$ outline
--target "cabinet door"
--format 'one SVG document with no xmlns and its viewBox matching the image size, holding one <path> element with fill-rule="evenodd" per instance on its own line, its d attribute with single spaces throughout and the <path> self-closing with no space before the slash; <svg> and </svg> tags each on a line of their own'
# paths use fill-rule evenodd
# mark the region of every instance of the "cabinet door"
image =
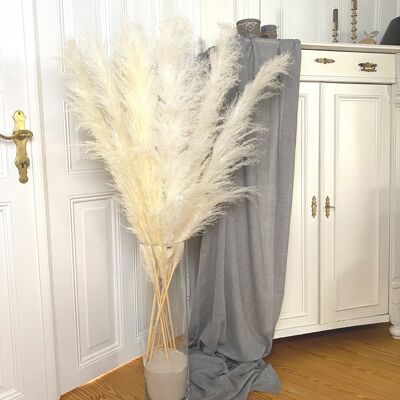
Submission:
<svg viewBox="0 0 400 400">
<path fill-rule="evenodd" d="M 279 330 L 317 324 L 318 320 L 318 216 L 313 217 L 311 213 L 311 204 L 313 195 L 318 202 L 318 160 L 319 146 L 318 142 L 319 126 L 319 91 L 320 85 L 316 83 L 301 83 L 299 100 L 297 137 L 295 161 L 295 171 L 291 220 L 285 292 L 280 319 L 277 326 L 277 337 L 284 333 Z"/>
<path fill-rule="evenodd" d="M 322 322 L 329 322 L 359 318 L 388 313 L 389 217 L 389 170 L 390 108 L 389 87 L 384 85 L 354 84 L 321 84 L 321 194 L 324 200 L 329 195 L 331 207 L 329 215 L 322 214 L 321 221 Z"/>
</svg>

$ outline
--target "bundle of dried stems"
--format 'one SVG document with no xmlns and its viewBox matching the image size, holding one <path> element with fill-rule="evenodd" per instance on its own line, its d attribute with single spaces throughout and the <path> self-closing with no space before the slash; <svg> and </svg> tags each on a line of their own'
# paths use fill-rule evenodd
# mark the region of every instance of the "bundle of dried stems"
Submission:
<svg viewBox="0 0 400 400">
<path fill-rule="evenodd" d="M 216 44 L 208 58 L 200 59 L 195 56 L 195 47 L 191 27 L 184 18 L 174 18 L 160 27 L 158 38 L 151 44 L 139 27 L 123 26 L 111 56 L 105 47 L 93 34 L 86 37 L 79 45 L 72 41 L 68 42 L 65 51 L 65 59 L 70 102 L 78 118 L 80 128 L 89 132 L 94 140 L 88 143 L 90 152 L 104 161 L 111 175 L 132 230 L 143 246 L 146 272 L 155 288 L 146 359 L 151 360 L 154 346 L 161 346 L 167 357 L 170 349 L 176 347 L 168 291 L 172 278 L 183 253 L 183 241 L 202 231 L 222 214 L 227 205 L 248 195 L 252 189 L 235 186 L 234 174 L 238 169 L 255 161 L 257 157 L 257 142 L 254 133 L 261 129 L 250 120 L 256 105 L 262 100 L 275 94 L 280 86 L 278 74 L 287 73 L 288 55 L 279 56 L 263 65 L 256 77 L 235 101 L 227 104 L 227 93 L 238 83 L 240 47 L 238 38 L 231 29 L 222 29 Z"/>
</svg>

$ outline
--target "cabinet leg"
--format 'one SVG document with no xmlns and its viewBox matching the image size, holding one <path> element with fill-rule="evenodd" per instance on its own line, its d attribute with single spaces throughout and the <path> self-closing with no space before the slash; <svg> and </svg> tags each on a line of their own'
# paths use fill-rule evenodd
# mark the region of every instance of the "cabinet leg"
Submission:
<svg viewBox="0 0 400 400">
<path fill-rule="evenodd" d="M 400 341 L 400 324 L 398 325 L 392 325 L 389 329 L 391 334 L 394 340 L 395 339 L 399 339 Z"/>
<path fill-rule="evenodd" d="M 394 339 L 400 339 L 400 279 L 396 277 L 396 278 L 391 281 L 390 290 L 390 305 L 389 309 L 390 317 L 390 321 L 392 325 L 389 329 L 391 334 Z"/>
</svg>

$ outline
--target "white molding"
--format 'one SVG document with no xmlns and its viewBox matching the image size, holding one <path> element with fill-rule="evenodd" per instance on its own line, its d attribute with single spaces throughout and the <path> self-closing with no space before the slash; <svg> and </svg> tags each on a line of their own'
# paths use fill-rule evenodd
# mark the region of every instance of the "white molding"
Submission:
<svg viewBox="0 0 400 400">
<path fill-rule="evenodd" d="M 308 287 L 306 279 L 307 254 L 306 253 L 308 248 L 307 239 L 307 219 L 305 214 L 308 213 L 307 200 L 307 176 L 306 176 L 308 169 L 307 165 L 308 163 L 307 139 L 308 133 L 306 123 L 307 125 L 308 105 L 308 93 L 299 93 L 298 115 L 300 116 L 300 129 L 301 138 L 297 137 L 297 146 L 301 145 L 301 195 L 302 193 L 301 206 L 302 211 L 301 213 L 302 227 L 301 242 L 302 256 L 300 261 L 301 263 L 301 281 L 300 285 L 302 290 L 302 297 L 301 304 L 297 310 L 293 310 L 286 312 L 283 309 L 279 317 L 279 321 L 304 317 L 309 315 L 309 305 L 307 299 Z M 300 139 L 300 144 L 298 141 Z"/>
<path fill-rule="evenodd" d="M 0 399 L 16 399 L 25 396 L 19 391 L 23 386 L 23 378 L 21 368 L 21 343 L 20 328 L 18 323 L 20 316 L 19 314 L 14 271 L 15 269 L 13 256 L 14 252 L 13 243 L 16 239 L 13 235 L 12 229 L 11 218 L 12 211 L 9 203 L 0 203 L 0 228 L 3 227 L 0 231 L 0 242 L 4 252 L 0 252 L 1 260 L 4 267 L 4 283 L 7 302 L 1 305 L 8 310 L 8 319 L 4 325 L 9 327 L 9 343 L 0 343 L 1 346 L 8 345 L 10 358 L 3 361 L 4 351 L 0 348 L 0 370 L 2 370 L 3 362 L 7 362 L 7 368 L 12 367 L 13 382 L 11 384 L 15 387 L 10 387 L 8 391 L 0 394 Z M 0 387 L 1 390 L 5 387 Z"/>
<path fill-rule="evenodd" d="M 76 349 L 78 368 L 83 368 L 95 363 L 99 360 L 119 351 L 122 347 L 123 343 L 122 332 L 122 311 L 120 250 L 121 246 L 119 223 L 119 212 L 114 193 L 111 192 L 107 193 L 102 193 L 78 195 L 69 197 L 70 223 L 71 244 L 73 272 L 74 277 L 73 282 L 74 304 L 76 345 Z M 84 227 L 78 222 L 75 206 L 81 203 L 88 203 L 99 200 L 109 202 L 111 223 L 110 236 L 104 243 L 112 245 L 111 263 L 112 263 L 109 274 L 113 280 L 112 285 L 112 308 L 108 309 L 112 319 L 110 328 L 111 336 L 102 342 L 91 345 L 89 335 L 90 325 L 89 327 L 87 300 L 87 293 L 82 293 L 79 289 L 78 263 L 79 263 L 77 251 L 78 242 L 76 238 L 76 228 L 82 229 Z M 82 262 L 79 269 L 82 270 L 86 281 L 87 275 L 85 259 Z M 90 351 L 102 344 L 106 345 L 93 351 Z M 82 332 L 86 332 L 85 341 L 82 338 Z M 85 288 L 87 282 L 80 281 L 81 284 L 85 283 Z M 80 306 L 85 306 L 83 312 Z M 88 346 L 83 349 L 84 343 Z M 85 299 L 83 302 L 79 299 Z M 79 216 L 83 217 L 83 213 Z M 84 322 L 83 326 L 80 324 Z"/>
<path fill-rule="evenodd" d="M 324 303 L 321 314 L 321 322 L 332 322 L 388 313 L 388 299 L 389 225 L 389 172 L 390 104 L 387 87 L 375 85 L 351 85 L 322 83 L 321 88 L 321 109 L 323 113 L 320 130 L 324 133 L 321 138 L 321 194 L 323 202 L 328 195 L 336 208 L 328 219 L 324 217 L 321 220 L 321 247 L 320 252 L 322 279 L 322 299 Z M 357 120 L 362 121 L 362 101 L 370 101 L 370 108 L 364 107 L 370 115 L 366 148 L 370 149 L 360 160 L 360 164 L 355 164 L 355 171 L 359 171 L 369 165 L 376 170 L 364 184 L 370 195 L 365 200 L 362 210 L 366 207 L 373 213 L 365 223 L 369 230 L 362 231 L 359 224 L 354 226 L 354 231 L 346 230 L 346 219 L 351 216 L 345 212 L 349 201 L 347 194 L 349 185 L 344 168 L 352 168 L 349 152 L 346 157 L 341 157 L 339 151 L 345 150 L 347 126 L 342 124 Z M 348 252 L 346 246 L 348 242 L 343 234 L 348 236 L 353 234 L 362 239 L 356 240 L 356 256 Z M 349 200 L 356 213 L 350 215 L 362 223 L 363 217 L 354 200 Z M 348 108 L 344 101 L 356 99 L 355 108 L 351 107 L 343 122 L 341 113 Z M 364 291 L 350 286 L 354 279 L 362 279 Z M 354 274 L 352 269 L 345 269 L 346 266 L 355 265 Z M 380 134 L 381 145 L 375 142 Z M 368 249 L 364 249 L 363 243 L 368 243 Z M 363 132 L 357 128 L 357 136 Z M 366 263 L 363 269 L 361 261 Z M 385 101 L 379 102 L 380 96 Z"/>
<path fill-rule="evenodd" d="M 382 30 L 381 25 L 382 27 L 382 5 L 380 4 L 380 0 L 373 0 L 375 1 L 374 14 L 374 30 Z"/>
<path fill-rule="evenodd" d="M 129 21 L 131 22 L 135 20 L 136 14 L 134 10 L 134 4 L 133 0 L 123 0 L 122 5 L 122 19 L 125 21 Z"/>
<path fill-rule="evenodd" d="M 98 160 L 91 160 L 86 154 L 86 152 L 82 158 L 83 153 L 81 149 L 85 146 L 84 142 L 80 142 L 78 127 L 75 125 L 71 127 L 71 119 L 72 115 L 69 109 L 68 101 L 63 100 L 62 108 L 63 110 L 63 123 L 65 146 L 65 152 L 67 173 L 72 174 L 84 174 L 103 173 L 104 169 Z"/>
<path fill-rule="evenodd" d="M 338 38 L 339 42 L 351 42 L 351 38 L 350 40 L 351 35 L 350 28 L 351 30 L 350 19 L 350 0 L 339 0 L 339 34 Z"/>
<path fill-rule="evenodd" d="M 280 329 L 275 331 L 274 339 L 306 334 L 325 331 L 335 329 L 357 326 L 388 322 L 389 318 L 388 314 L 379 315 L 371 317 L 359 318 L 351 320 L 347 320 L 335 322 L 298 327 L 284 329 Z"/>
<path fill-rule="evenodd" d="M 24 400 L 22 399 L 26 396 L 24 394 L 16 390 L 12 389 L 13 390 L 10 390 L 1 394 L 0 395 L 0 400 Z"/>
<path fill-rule="evenodd" d="M 183 13 L 184 7 L 184 0 L 175 0 L 175 4 L 174 6 L 176 13 L 176 14 L 181 15 Z"/>
<path fill-rule="evenodd" d="M 278 323 L 277 330 L 283 330 L 295 327 L 319 324 L 319 261 L 318 256 L 320 208 L 318 174 L 314 174 L 319 165 L 319 119 L 320 89 L 318 83 L 307 83 L 301 82 L 299 95 L 298 120 L 296 137 L 295 172 L 295 183 L 293 195 L 293 199 L 287 271 L 287 278 L 285 284 L 285 294 Z M 315 194 L 317 200 L 318 214 L 314 219 L 311 215 L 310 201 Z"/>
<path fill-rule="evenodd" d="M 303 41 L 301 45 L 302 50 L 310 50 L 333 51 L 345 52 L 360 53 L 358 52 L 367 53 L 392 54 L 396 54 L 400 53 L 400 47 L 392 45 L 367 45 L 348 43 L 328 43 L 330 42 L 320 43 Z"/>
<path fill-rule="evenodd" d="M 163 18 L 165 14 L 165 4 L 166 0 L 151 0 L 152 15 L 153 29 L 155 29 L 158 24 Z"/>
<path fill-rule="evenodd" d="M 142 267 L 141 262 L 141 258 L 139 244 L 137 240 L 134 235 L 132 235 L 133 257 L 133 277 L 134 281 L 132 282 L 135 289 L 133 296 L 133 307 L 135 326 L 135 337 L 137 342 L 139 342 L 143 339 L 144 333 L 141 326 L 141 317 L 139 314 L 140 310 L 139 303 L 139 290 L 141 286 L 138 284 L 139 280 L 139 271 Z"/>
<path fill-rule="evenodd" d="M 239 15 L 240 15 L 239 10 L 239 6 L 240 0 L 233 0 L 233 13 L 234 23 L 239 20 L 241 19 Z"/>
<path fill-rule="evenodd" d="M 248 18 L 255 18 L 259 19 L 261 12 L 261 7 L 260 0 L 233 0 L 234 16 L 235 22 L 238 20 Z"/>
<path fill-rule="evenodd" d="M 391 239 L 390 246 L 391 250 L 390 259 L 389 298 L 389 305 L 390 321 L 393 325 L 390 330 L 391 334 L 396 338 L 400 338 L 400 245 L 400 173 L 398 172 L 400 167 L 400 75 L 400 54 L 395 57 L 397 62 L 398 82 L 392 88 L 392 99 L 394 110 L 391 123 L 393 132 L 391 146 L 392 151 L 391 176 L 391 208 L 390 212 L 391 218 L 390 235 Z M 398 6 L 400 3 L 398 0 Z"/>
<path fill-rule="evenodd" d="M 363 307 L 371 307 L 379 305 L 380 252 L 379 228 L 375 228 L 375 240 L 372 242 L 376 245 L 373 251 L 373 291 L 371 300 L 367 302 L 341 306 L 339 303 L 339 275 L 338 271 L 339 255 L 339 247 L 335 244 L 334 269 L 334 300 L 333 304 L 334 312 L 346 311 L 356 309 Z M 340 110 L 340 103 L 353 102 L 351 101 L 364 102 L 374 102 L 375 107 L 376 121 L 381 121 L 381 110 L 382 96 L 343 94 L 335 95 L 335 110 Z M 339 142 L 340 138 L 338 134 L 335 137 L 335 157 L 334 192 L 331 200 L 335 199 L 338 201 L 337 196 L 339 192 L 339 188 L 342 184 L 339 181 L 340 176 L 338 159 L 340 159 L 339 151 L 342 149 Z M 381 146 L 380 137 L 380 130 L 376 129 L 376 147 L 379 151 L 376 152 L 375 167 L 373 172 L 369 171 L 369 177 L 373 176 L 374 182 L 374 186 L 378 188 L 380 180 L 378 168 L 381 164 L 380 153 Z M 340 242 L 339 239 L 340 232 L 343 232 L 338 223 L 341 211 L 338 206 L 333 214 L 334 221 L 335 241 L 336 244 Z M 379 227 L 380 196 L 380 192 L 377 190 L 375 194 L 376 208 L 375 217 Z M 339 127 L 339 111 L 336 115 L 335 127 Z"/>
<path fill-rule="evenodd" d="M 281 36 L 279 37 L 286 38 L 287 38 L 291 36 L 290 23 L 291 17 L 291 13 L 290 0 L 281 0 L 280 15 L 280 28 Z"/>
<path fill-rule="evenodd" d="M 327 26 L 325 22 L 326 8 L 326 1 L 320 2 L 322 1 L 318 1 L 318 11 L 317 9 L 316 14 L 318 21 L 318 34 L 317 32 L 318 37 L 318 41 L 322 42 L 326 40 Z"/>
<path fill-rule="evenodd" d="M 102 41 L 107 44 L 107 51 L 108 55 L 111 55 L 111 27 L 110 4 L 110 0 L 96 0 L 95 6 L 99 8 L 98 13 L 98 18 L 96 19 L 100 21 Z"/>
<path fill-rule="evenodd" d="M 382 0 L 375 0 L 374 19 L 374 28 L 373 28 L 375 31 L 379 31 L 379 34 L 377 38 L 377 43 L 379 43 L 382 37 L 383 32 L 382 31 L 383 27 L 381 26 L 383 25 L 382 18 L 382 9 L 383 5 L 381 4 Z"/>
<path fill-rule="evenodd" d="M 39 59 L 36 4 L 35 0 L 22 1 L 23 15 L 25 52 L 26 66 L 28 100 L 29 108 L 27 112 L 29 116 L 30 128 L 34 133 L 34 140 L 31 144 L 31 165 L 32 183 L 34 187 L 34 193 L 37 246 L 38 258 L 36 262 L 39 267 L 40 279 L 40 288 L 42 319 L 45 364 L 45 372 L 47 384 L 47 400 L 53 400 L 59 397 L 58 377 L 56 368 L 55 349 L 55 340 L 53 318 L 52 290 L 50 274 L 50 259 L 47 193 L 47 186 L 45 169 L 44 142 L 41 134 L 43 130 L 43 118 L 41 104 Z"/>
<path fill-rule="evenodd" d="M 133 237 L 134 248 L 133 251 L 133 276 L 134 280 L 133 284 L 135 288 L 134 299 L 135 323 L 136 335 L 135 339 L 138 343 L 142 343 L 144 347 L 144 341 L 146 338 L 148 330 L 149 321 L 145 319 L 149 317 L 149 312 L 144 309 L 148 306 L 147 299 L 147 291 L 152 290 L 152 286 L 147 277 L 143 264 L 139 243 L 135 237 Z"/>
<path fill-rule="evenodd" d="M 192 23 L 194 26 L 194 33 L 196 41 L 198 42 L 198 46 L 197 51 L 199 52 L 203 50 L 202 47 L 201 41 L 202 35 L 202 23 L 201 4 L 201 0 L 191 0 L 192 2 Z"/>
<path fill-rule="evenodd" d="M 63 73 L 65 70 L 65 60 L 64 62 L 65 57 L 64 53 L 65 43 L 65 37 L 73 37 L 72 7 L 71 0 L 57 0 L 58 21 L 59 33 L 59 43 L 60 45 L 59 50 L 61 61 L 61 69 Z"/>
<path fill-rule="evenodd" d="M 8 176 L 8 153 L 6 150 L 6 141 L 2 140 L 0 142 L 0 179 L 6 179 Z M 8 135 L 12 133 L 7 132 L 5 126 L 6 126 L 5 121 L 6 121 L 4 109 L 4 96 L 2 92 L 0 92 L 0 133 Z"/>
<path fill-rule="evenodd" d="M 331 26 L 326 23 L 326 16 L 328 12 L 327 6 L 327 2 L 325 1 L 321 3 L 320 8 L 320 16 L 319 18 L 320 22 L 319 37 L 318 41 L 323 42 L 330 39 L 331 35 Z"/>
</svg>

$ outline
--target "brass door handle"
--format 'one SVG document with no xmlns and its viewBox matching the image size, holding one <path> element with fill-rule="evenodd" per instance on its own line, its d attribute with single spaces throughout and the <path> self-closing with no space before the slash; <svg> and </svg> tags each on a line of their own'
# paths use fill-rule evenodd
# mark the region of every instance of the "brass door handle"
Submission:
<svg viewBox="0 0 400 400">
<path fill-rule="evenodd" d="M 315 195 L 312 197 L 311 208 L 311 214 L 313 218 L 315 218 L 317 214 L 317 199 Z"/>
<path fill-rule="evenodd" d="M 27 171 L 30 164 L 30 161 L 27 153 L 26 146 L 29 139 L 33 136 L 32 132 L 26 129 L 25 124 L 26 119 L 25 114 L 21 111 L 18 110 L 14 112 L 13 117 L 15 123 L 13 132 L 11 136 L 8 136 L 0 134 L 0 139 L 7 140 L 13 140 L 16 146 L 16 153 L 15 164 L 18 169 L 19 173 L 19 181 L 22 183 L 27 183 L 28 181 Z"/>
<path fill-rule="evenodd" d="M 325 206 L 325 212 L 326 218 L 329 218 L 330 214 L 330 211 L 331 209 L 335 209 L 335 207 L 330 204 L 330 200 L 329 196 L 326 197 Z"/>
</svg>

